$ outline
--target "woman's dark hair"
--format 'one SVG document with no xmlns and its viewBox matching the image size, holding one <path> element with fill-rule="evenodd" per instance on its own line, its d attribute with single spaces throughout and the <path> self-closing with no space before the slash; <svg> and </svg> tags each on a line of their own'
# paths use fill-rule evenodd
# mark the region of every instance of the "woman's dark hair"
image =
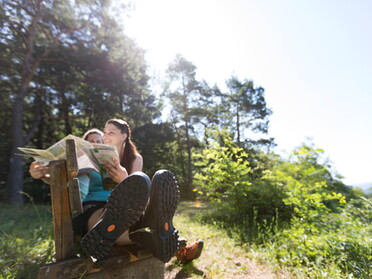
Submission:
<svg viewBox="0 0 372 279">
<path fill-rule="evenodd" d="M 131 173 L 133 161 L 138 153 L 137 149 L 134 143 L 130 140 L 131 135 L 131 131 L 129 125 L 124 120 L 118 119 L 111 119 L 106 122 L 106 126 L 108 124 L 112 124 L 116 126 L 121 132 L 127 134 L 123 156 L 120 160 L 120 164 L 124 167 L 125 167 L 129 174 Z"/>
</svg>

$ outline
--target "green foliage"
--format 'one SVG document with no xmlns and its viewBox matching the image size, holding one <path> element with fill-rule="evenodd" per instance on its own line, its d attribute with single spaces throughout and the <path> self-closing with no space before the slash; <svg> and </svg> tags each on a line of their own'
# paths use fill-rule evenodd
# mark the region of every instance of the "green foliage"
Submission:
<svg viewBox="0 0 372 279">
<path fill-rule="evenodd" d="M 151 176 L 159 169 L 167 169 L 172 171 L 177 178 L 181 193 L 181 198 L 187 199 L 188 195 L 188 181 L 185 167 L 187 163 L 187 153 L 181 148 L 177 139 L 179 139 L 179 135 L 174 133 L 171 123 L 165 122 L 166 123 L 152 124 L 150 123 L 134 129 L 132 134 L 132 138 L 140 152 L 144 160 L 143 171 Z"/>
<path fill-rule="evenodd" d="M 177 157 L 173 155 L 176 153 L 175 138 L 171 125 L 169 123 L 153 124 L 150 123 L 136 128 L 132 131 L 132 138 L 144 159 L 144 171 L 150 175 L 154 174 L 158 169 L 169 169 L 177 175 L 175 176 L 181 175 L 177 161 Z"/>
<path fill-rule="evenodd" d="M 168 68 L 167 72 L 169 80 L 164 90 L 164 96 L 166 96 L 171 106 L 170 117 L 172 123 L 177 134 L 177 140 L 178 148 L 180 153 L 187 153 L 186 167 L 183 168 L 183 176 L 186 180 L 185 193 L 188 197 L 191 193 L 190 189 L 193 177 L 192 172 L 192 143 L 191 134 L 193 130 L 191 123 L 193 118 L 192 109 L 198 103 L 197 101 L 200 95 L 199 83 L 196 79 L 196 67 L 190 62 L 185 59 L 182 55 L 178 54 Z"/>
<path fill-rule="evenodd" d="M 279 226 L 285 225 L 290 219 L 292 212 L 291 207 L 284 204 L 282 189 L 257 178 L 254 174 L 256 170 L 261 171 L 259 161 L 255 162 L 255 169 L 250 166 L 249 160 L 250 154 L 245 150 L 232 142 L 229 137 L 221 137 L 222 146 L 213 141 L 208 149 L 204 149 L 202 153 L 194 157 L 199 161 L 195 164 L 201 169 L 195 175 L 195 189 L 201 198 L 209 200 L 215 209 L 206 217 L 218 223 L 221 226 L 229 229 L 231 233 L 239 231 L 239 236 L 243 242 L 256 240 L 261 242 L 262 236 L 259 231 L 266 231 L 268 227 L 273 231 Z"/>
<path fill-rule="evenodd" d="M 272 114 L 271 110 L 266 107 L 266 101 L 264 95 L 264 90 L 262 87 L 254 88 L 254 83 L 250 80 L 246 80 L 240 81 L 237 77 L 233 76 L 226 82 L 226 84 L 229 90 L 224 96 L 224 102 L 227 107 L 227 111 L 230 111 L 232 118 L 231 116 L 232 123 L 227 127 L 233 127 L 233 130 L 236 134 L 237 143 L 240 143 L 242 138 L 244 138 L 244 127 L 254 132 L 268 133 L 268 117 Z"/>
<path fill-rule="evenodd" d="M 39 267 L 42 264 L 51 262 L 53 258 L 54 246 L 51 223 L 52 219 L 49 206 L 35 206 L 33 203 L 26 206 L 12 206 L 0 204 L 0 270 L 0 278 L 35 278 Z"/>
<path fill-rule="evenodd" d="M 26 177 L 23 191 L 28 196 L 23 199 L 27 202 L 33 202 L 37 204 L 49 204 L 51 203 L 50 194 L 50 185 L 45 184 L 43 181 L 34 179 L 31 177 Z"/>
<path fill-rule="evenodd" d="M 205 212 L 203 219 L 223 228 L 231 235 L 239 239 L 243 245 L 263 250 L 271 261 L 292 269 L 302 277 L 317 278 L 371 278 L 371 237 L 371 200 L 365 199 L 362 193 L 351 189 L 335 178 L 327 161 L 322 161 L 323 151 L 310 144 L 298 147 L 288 159 L 260 150 L 258 144 L 268 147 L 273 143 L 272 139 L 246 139 L 246 131 L 266 133 L 271 110 L 266 107 L 263 88 L 254 86 L 253 81 L 231 77 L 227 82 L 228 92 L 221 91 L 217 86 L 211 87 L 205 82 L 196 80 L 196 67 L 179 54 L 167 70 L 170 78 L 164 92 L 169 99 L 171 122 L 156 124 L 150 123 L 160 115 L 155 96 L 149 91 L 144 52 L 134 41 L 127 37 L 117 19 L 110 10 L 110 1 L 43 1 L 43 5 L 37 6 L 39 2 L 3 0 L 0 5 L 0 43 L 1 67 L 0 84 L 3 101 L 0 105 L 0 118 L 2 122 L 0 153 L 0 200 L 5 200 L 5 177 L 8 173 L 9 162 L 19 161 L 13 167 L 13 178 L 27 176 L 27 168 L 23 172 L 19 157 L 13 157 L 17 145 L 46 148 L 69 133 L 81 135 L 91 127 L 101 128 L 109 117 L 125 118 L 133 128 L 133 138 L 144 158 L 144 170 L 150 175 L 160 168 L 171 169 L 176 175 L 185 194 L 193 184 L 198 198 L 209 202 L 212 209 Z M 48 202 L 49 187 L 28 177 L 24 183 L 13 183 L 13 193 L 18 194 L 19 186 L 24 186 L 22 199 L 32 201 L 27 207 L 9 207 L 1 204 L 0 219 L 0 269 L 4 278 L 33 278 L 38 264 L 50 261 L 53 256 L 50 221 L 51 217 L 47 207 L 36 207 L 33 202 Z M 201 138 L 207 147 L 201 151 Z M 222 127 L 229 127 L 229 130 L 218 131 Z"/>
<path fill-rule="evenodd" d="M 95 127 L 102 128 L 106 120 L 113 117 L 124 118 L 130 124 L 134 123 L 139 126 L 150 122 L 159 115 L 159 110 L 155 102 L 155 98 L 148 88 L 147 68 L 143 50 L 123 32 L 123 26 L 111 11 L 111 1 L 96 1 L 90 0 L 73 2 L 39 1 L 16 1 L 4 0 L 0 6 L 1 23 L 0 28 L 0 48 L 2 57 L 0 81 L 4 101 L 0 106 L 0 115 L 3 120 L 3 141 L 0 147 L 0 152 L 4 155 L 0 161 L 0 169 L 3 179 L 8 175 L 9 202 L 19 202 L 23 200 L 19 193 L 22 189 L 22 159 L 15 155 L 18 146 L 46 148 L 69 133 L 81 135 L 88 129 Z M 3 196 L 5 181 L 0 181 L 0 197 Z M 124 13 L 120 6 L 116 4 L 116 13 Z"/>
<path fill-rule="evenodd" d="M 307 223 L 297 219 L 292 222 L 291 228 L 279 232 L 275 235 L 270 243 L 266 243 L 265 251 L 278 261 L 281 265 L 290 267 L 294 270 L 301 270 L 301 272 L 310 278 L 371 278 L 372 272 L 372 241 L 370 237 L 372 234 L 372 227 L 370 226 L 372 218 L 372 200 L 365 200 L 363 208 L 357 208 L 353 205 L 349 204 L 344 208 L 340 214 L 335 213 L 319 216 L 316 222 Z"/>
<path fill-rule="evenodd" d="M 332 177 L 326 166 L 319 163 L 320 156 L 323 151 L 309 146 L 303 145 L 293 152 L 292 156 L 289 161 L 283 161 L 278 164 L 272 169 L 267 171 L 265 178 L 269 183 L 274 183 L 277 187 L 281 187 L 286 194 L 286 198 L 282 201 L 287 205 L 293 207 L 297 217 L 305 219 L 309 221 L 321 215 L 327 214 L 331 209 L 325 205 L 330 201 L 337 202 L 339 206 L 343 205 L 346 201 L 344 196 L 340 193 L 327 191 L 328 183 L 332 181 Z"/>
<path fill-rule="evenodd" d="M 230 140 L 226 139 L 223 146 L 219 146 L 216 142 L 212 142 L 209 149 L 203 150 L 202 154 L 196 155 L 195 158 L 200 160 L 195 166 L 202 167 L 200 172 L 195 175 L 195 185 L 200 188 L 199 194 L 204 196 L 214 204 L 223 207 L 227 205 L 228 207 L 233 206 L 232 211 L 240 211 L 242 206 L 242 199 L 250 189 L 251 185 L 249 179 L 249 175 L 251 169 L 247 160 L 248 154 L 241 148 L 234 145 Z"/>
<path fill-rule="evenodd" d="M 323 151 L 311 145 L 303 145 L 296 149 L 287 161 L 276 156 L 263 155 L 259 156 L 251 150 L 245 150 L 232 142 L 225 132 L 224 137 L 218 137 L 219 144 L 214 142 L 198 156 L 199 171 L 195 176 L 196 188 L 201 198 L 211 202 L 212 210 L 204 213 L 203 220 L 217 225 L 225 229 L 245 246 L 249 243 L 252 249 L 264 251 L 267 261 L 276 262 L 283 267 L 289 268 L 301 278 L 370 278 L 371 270 L 372 241 L 371 236 L 372 205 L 371 201 L 353 193 L 341 182 L 334 179 L 326 161 L 321 163 Z M 253 156 L 257 157 L 250 164 L 248 159 Z"/>
</svg>

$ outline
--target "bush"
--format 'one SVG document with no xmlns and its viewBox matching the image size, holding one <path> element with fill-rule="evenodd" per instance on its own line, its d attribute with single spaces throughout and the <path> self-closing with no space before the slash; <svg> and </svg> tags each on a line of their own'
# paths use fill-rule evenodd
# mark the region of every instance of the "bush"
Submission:
<svg viewBox="0 0 372 279">
<path fill-rule="evenodd" d="M 205 149 L 202 154 L 195 156 L 199 170 L 194 176 L 195 190 L 201 199 L 206 199 L 210 202 L 214 209 L 206 218 L 222 227 L 227 228 L 231 231 L 241 231 L 240 237 L 243 242 L 256 240 L 260 234 L 259 231 L 266 231 L 270 228 L 289 221 L 292 214 L 292 207 L 284 204 L 283 200 L 285 196 L 281 188 L 274 184 L 269 183 L 265 180 L 260 180 L 254 175 L 249 163 L 249 154 L 242 148 L 234 144 L 231 139 L 225 138 L 222 147 L 213 141 L 209 149 Z"/>
<path fill-rule="evenodd" d="M 204 214 L 203 220 L 211 222 L 225 229 L 233 236 L 241 240 L 244 245 L 248 244 L 265 252 L 268 262 L 276 262 L 283 267 L 288 267 L 300 277 L 315 278 L 371 278 L 372 242 L 372 229 L 370 225 L 372 220 L 371 200 L 353 194 L 340 182 L 334 179 L 326 162 L 319 163 L 323 151 L 310 146 L 303 145 L 296 150 L 288 160 L 279 159 L 275 156 L 266 169 L 260 171 L 262 176 L 252 175 L 255 171 L 248 162 L 249 153 L 235 144 L 229 139 L 224 138 L 222 146 L 212 142 L 210 147 L 196 157 L 199 170 L 195 176 L 196 191 L 201 199 L 206 199 L 213 205 L 213 210 Z"/>
<path fill-rule="evenodd" d="M 366 222 L 371 216 L 371 201 L 365 200 L 366 205 L 363 209 L 357 208 L 350 204 L 339 214 L 333 213 L 319 217 L 317 222 L 308 223 L 298 219 L 294 221 L 292 227 L 277 233 L 272 242 L 266 244 L 265 250 L 282 265 L 291 267 L 297 270 L 302 270 L 309 278 L 371 278 L 372 272 L 372 268 L 371 264 L 372 258 L 372 229 L 370 222 Z"/>
</svg>

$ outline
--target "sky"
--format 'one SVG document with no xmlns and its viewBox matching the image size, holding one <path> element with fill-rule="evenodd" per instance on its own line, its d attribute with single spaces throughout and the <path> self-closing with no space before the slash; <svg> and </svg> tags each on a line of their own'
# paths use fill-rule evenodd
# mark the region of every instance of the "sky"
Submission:
<svg viewBox="0 0 372 279">
<path fill-rule="evenodd" d="M 134 9 L 125 20 L 125 32 L 136 41 L 139 46 L 145 49 L 151 75 L 161 78 L 170 62 L 180 53 L 197 67 L 197 78 L 206 80 L 210 85 L 216 84 L 223 88 L 227 79 L 234 75 L 241 79 L 253 80 L 255 85 L 264 87 L 267 106 L 274 112 L 270 118 L 269 136 L 274 137 L 277 145 L 275 152 L 285 156 L 304 142 L 311 142 L 318 148 L 324 149 L 325 155 L 332 163 L 334 170 L 343 176 L 343 183 L 354 186 L 363 184 L 372 187 L 372 50 L 372 1 L 367 0 L 186 0 L 133 0 Z"/>
</svg>

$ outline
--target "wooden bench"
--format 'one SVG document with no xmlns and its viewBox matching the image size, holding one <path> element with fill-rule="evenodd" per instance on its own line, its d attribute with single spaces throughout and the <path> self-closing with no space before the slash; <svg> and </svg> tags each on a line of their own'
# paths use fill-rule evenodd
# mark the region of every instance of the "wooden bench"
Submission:
<svg viewBox="0 0 372 279">
<path fill-rule="evenodd" d="M 66 140 L 66 160 L 59 160 L 50 162 L 51 184 L 50 182 L 54 232 L 55 252 L 55 258 L 56 262 L 39 267 L 38 278 L 103 278 L 125 278 L 157 279 L 164 278 L 164 263 L 155 258 L 144 249 L 134 245 L 122 247 L 114 246 L 111 250 L 111 254 L 99 267 L 95 266 L 89 258 L 81 255 L 79 251 L 80 247 L 78 237 L 73 233 L 72 226 L 72 218 L 82 212 L 82 204 L 80 199 L 79 182 L 77 177 L 78 167 L 75 145 L 74 140 Z"/>
</svg>

